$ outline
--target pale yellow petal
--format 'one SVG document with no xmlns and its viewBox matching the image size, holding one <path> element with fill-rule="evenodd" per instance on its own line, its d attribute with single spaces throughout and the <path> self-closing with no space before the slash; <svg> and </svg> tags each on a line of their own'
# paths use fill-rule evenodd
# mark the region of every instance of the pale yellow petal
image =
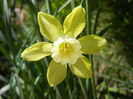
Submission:
<svg viewBox="0 0 133 99">
<path fill-rule="evenodd" d="M 45 13 L 39 12 L 38 15 L 38 20 L 40 28 L 40 30 L 41 34 L 49 40 L 52 41 L 54 41 L 58 39 L 58 37 L 63 35 L 63 31 L 62 26 L 58 20 L 53 16 Z"/>
<path fill-rule="evenodd" d="M 103 48 L 106 43 L 106 39 L 103 38 L 95 35 L 86 35 L 88 36 L 84 36 L 80 38 L 79 39 L 80 43 L 82 47 L 81 50 L 84 52 L 82 53 L 89 54 L 94 54 L 98 52 Z"/>
<path fill-rule="evenodd" d="M 79 58 L 75 64 L 69 64 L 70 69 L 72 72 L 74 74 L 79 77 L 84 78 L 91 78 L 92 74 L 91 69 L 91 65 L 89 61 L 86 57 L 82 56 L 83 57 Z"/>
<path fill-rule="evenodd" d="M 64 31 L 65 35 L 66 35 L 70 37 L 75 38 L 81 33 L 84 28 L 86 24 L 85 15 L 85 9 L 80 6 L 77 7 L 73 9 L 73 10 L 66 18 L 63 25 L 64 29 Z"/>
<path fill-rule="evenodd" d="M 65 79 L 67 70 L 67 66 L 65 65 L 63 65 L 59 63 L 57 63 L 53 60 L 52 60 L 49 65 L 47 73 L 47 77 L 49 85 L 52 87 L 57 85 L 63 81 Z"/>
<path fill-rule="evenodd" d="M 21 57 L 25 59 L 23 60 L 31 61 L 35 61 L 39 60 L 44 57 L 50 55 L 51 55 L 52 44 L 47 42 L 41 42 L 34 44 L 31 46 L 27 48 L 22 52 Z"/>
</svg>

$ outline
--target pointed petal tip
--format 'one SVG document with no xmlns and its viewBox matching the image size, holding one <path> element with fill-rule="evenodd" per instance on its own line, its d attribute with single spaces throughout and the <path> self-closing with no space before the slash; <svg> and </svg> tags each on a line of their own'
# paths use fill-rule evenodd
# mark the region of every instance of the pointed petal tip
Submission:
<svg viewBox="0 0 133 99">
<path fill-rule="evenodd" d="M 26 61 L 30 61 L 28 58 L 27 59 L 25 55 L 24 57 L 24 52 L 21 53 L 21 58 L 22 58 Z"/>
<path fill-rule="evenodd" d="M 82 34 L 83 29 L 85 28 L 86 22 L 85 16 L 86 12 L 85 14 L 85 9 L 80 5 L 76 7 L 72 10 L 72 11 L 65 19 L 63 24 L 64 30 L 64 34 L 66 35 L 70 34 L 68 35 L 72 35 L 72 38 L 76 38 L 81 32 Z"/>
<path fill-rule="evenodd" d="M 51 88 L 52 87 L 56 87 L 52 84 L 49 84 Z"/>
<path fill-rule="evenodd" d="M 105 38 L 101 38 L 103 39 L 100 43 L 100 45 L 103 45 L 103 48 L 106 44 L 107 40 Z"/>
<path fill-rule="evenodd" d="M 41 34 L 46 38 L 52 42 L 56 41 L 60 36 L 65 35 L 63 34 L 63 30 L 62 26 L 56 17 L 46 13 L 40 12 L 38 12 L 38 22 L 40 29 Z"/>
<path fill-rule="evenodd" d="M 38 12 L 38 18 L 39 18 L 45 13 L 42 12 Z"/>
<path fill-rule="evenodd" d="M 38 12 L 38 15 L 45 14 L 42 12 Z"/>
<path fill-rule="evenodd" d="M 48 78 L 48 83 L 50 87 L 54 87 L 58 85 L 59 84 L 55 84 L 51 82 L 50 81 Z"/>
<path fill-rule="evenodd" d="M 80 6 L 76 6 L 82 8 L 82 5 L 78 5 Z"/>
<path fill-rule="evenodd" d="M 81 78 L 87 79 L 92 77 L 91 65 L 89 61 L 86 57 L 82 56 L 82 57 L 78 59 L 76 63 L 73 65 L 69 64 L 70 69 L 74 75 L 75 75 Z"/>
<path fill-rule="evenodd" d="M 108 42 L 106 41 L 108 40 L 104 39 L 104 43 Z"/>
<path fill-rule="evenodd" d="M 19 56 L 25 60 L 24 53 L 25 49 L 21 54 L 21 56 Z"/>
<path fill-rule="evenodd" d="M 47 72 L 47 78 L 48 82 L 51 87 L 54 87 L 58 85 L 62 82 L 63 82 L 64 78 L 65 80 L 67 69 L 68 68 L 64 65 L 57 63 L 53 60 L 52 60 L 49 65 Z"/>
<path fill-rule="evenodd" d="M 20 56 L 21 57 L 23 58 L 23 51 Z"/>
</svg>

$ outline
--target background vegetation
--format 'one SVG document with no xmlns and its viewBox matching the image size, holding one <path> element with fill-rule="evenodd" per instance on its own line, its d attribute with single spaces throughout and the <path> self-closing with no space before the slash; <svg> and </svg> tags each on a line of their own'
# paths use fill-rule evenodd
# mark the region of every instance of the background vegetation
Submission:
<svg viewBox="0 0 133 99">
<path fill-rule="evenodd" d="M 133 1 L 131 0 L 0 0 L 0 98 L 7 99 L 133 99 L 133 60 L 132 62 L 133 56 Z M 20 56 L 21 52 L 27 47 L 39 41 L 43 41 L 45 40 L 40 34 L 37 19 L 37 13 L 40 11 L 53 15 L 57 17 L 62 24 L 64 19 L 71 11 L 74 7 L 81 4 L 86 9 L 87 13 L 87 25 L 82 34 L 80 35 L 89 34 L 95 34 L 103 37 L 107 39 L 107 44 L 105 48 L 101 52 L 96 55 L 90 55 L 90 59 L 92 63 L 95 77 L 87 80 L 78 78 L 75 76 L 68 70 L 66 79 L 59 85 L 57 87 L 51 88 L 48 84 L 46 77 L 48 62 L 46 58 L 36 62 L 27 62 L 23 60 Z"/>
</svg>

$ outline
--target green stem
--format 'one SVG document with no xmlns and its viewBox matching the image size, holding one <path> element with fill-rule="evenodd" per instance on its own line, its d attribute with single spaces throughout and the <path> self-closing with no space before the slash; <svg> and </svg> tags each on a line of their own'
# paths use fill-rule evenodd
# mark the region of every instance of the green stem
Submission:
<svg viewBox="0 0 133 99">
<path fill-rule="evenodd" d="M 90 4 L 89 0 L 86 0 L 86 5 L 87 19 L 87 27 L 86 34 L 91 34 L 91 2 Z M 96 90 L 95 84 L 94 73 L 93 60 L 93 56 L 91 55 L 89 55 L 89 59 L 91 63 L 92 71 L 92 76 L 91 83 L 93 91 L 93 95 L 94 99 L 97 99 Z"/>
<path fill-rule="evenodd" d="M 81 87 L 83 94 L 85 99 L 88 99 L 88 97 L 85 90 L 85 87 L 84 87 L 82 82 L 80 78 L 78 78 L 79 83 Z"/>
<path fill-rule="evenodd" d="M 86 34 L 91 34 L 91 19 L 90 21 L 91 17 L 90 19 L 91 14 L 90 11 L 91 9 L 89 5 L 89 1 L 87 0 L 86 1 L 86 8 L 87 18 L 86 16 L 87 25 Z"/>
<path fill-rule="evenodd" d="M 95 82 L 94 70 L 93 59 L 93 55 L 89 55 L 89 57 L 91 64 L 92 74 L 91 85 L 92 83 L 93 95 L 94 99 L 97 99 L 96 89 Z"/>
</svg>

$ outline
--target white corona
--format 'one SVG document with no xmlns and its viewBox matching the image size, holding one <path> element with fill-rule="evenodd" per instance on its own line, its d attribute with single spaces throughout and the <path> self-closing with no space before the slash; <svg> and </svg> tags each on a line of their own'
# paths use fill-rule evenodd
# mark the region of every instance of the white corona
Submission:
<svg viewBox="0 0 133 99">
<path fill-rule="evenodd" d="M 60 38 L 62 37 L 58 38 L 59 39 L 55 41 L 53 47 L 51 51 L 52 53 L 52 55 L 51 55 L 55 62 L 63 64 L 63 65 L 68 63 L 69 64 L 74 64 L 77 60 L 77 59 L 81 57 L 82 53 L 80 49 L 81 49 L 81 46 L 79 41 L 75 39 L 71 38 Z"/>
</svg>

